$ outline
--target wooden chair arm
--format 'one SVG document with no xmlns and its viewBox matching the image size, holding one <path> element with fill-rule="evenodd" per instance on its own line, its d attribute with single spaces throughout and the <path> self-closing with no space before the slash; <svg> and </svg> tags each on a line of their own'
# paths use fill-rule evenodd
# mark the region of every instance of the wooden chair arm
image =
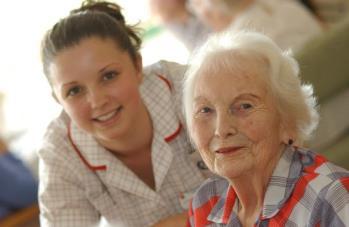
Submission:
<svg viewBox="0 0 349 227">
<path fill-rule="evenodd" d="M 1 220 L 0 221 L 0 226 L 3 227 L 36 227 L 40 225 L 39 222 L 39 207 L 37 203 L 36 203 L 31 206 L 26 208 L 21 209 L 5 218 Z"/>
</svg>

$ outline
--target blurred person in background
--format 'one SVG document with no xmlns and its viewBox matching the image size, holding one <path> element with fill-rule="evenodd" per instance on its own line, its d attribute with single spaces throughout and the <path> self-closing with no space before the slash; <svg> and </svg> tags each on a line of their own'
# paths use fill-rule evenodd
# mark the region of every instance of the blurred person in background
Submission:
<svg viewBox="0 0 349 227">
<path fill-rule="evenodd" d="M 316 18 L 304 7 L 299 2 L 295 1 L 265 0 L 190 0 L 191 6 L 200 20 L 214 31 L 217 32 L 228 29 L 237 31 L 243 29 L 251 29 L 266 34 L 271 38 L 283 49 L 295 49 L 299 48 L 313 37 L 320 34 L 322 30 L 321 26 Z"/>
<path fill-rule="evenodd" d="M 180 38 L 190 50 L 200 45 L 206 38 L 209 31 L 218 32 L 227 29 L 232 29 L 237 31 L 241 29 L 252 29 L 264 33 L 270 37 L 283 49 L 294 49 L 299 48 L 311 38 L 321 33 L 322 28 L 315 14 L 308 10 L 314 8 L 311 4 L 307 4 L 307 8 L 297 1 L 263 0 L 192 0 L 188 1 L 180 0 L 149 0 L 151 12 L 160 19 L 160 21 Z M 192 26 L 185 25 L 190 23 Z"/>
<path fill-rule="evenodd" d="M 147 0 L 149 4 L 151 13 L 157 20 L 162 25 L 176 36 L 185 46 L 189 51 L 193 50 L 206 40 L 211 30 L 209 27 L 204 25 L 188 7 L 188 0 Z"/>
<path fill-rule="evenodd" d="M 10 151 L 7 145 L 4 140 L 0 138 L 0 220 L 19 210 L 23 208 L 29 207 L 37 202 L 37 197 L 38 184 L 36 180 L 33 176 L 31 172 L 23 162 L 12 153 Z"/>
</svg>

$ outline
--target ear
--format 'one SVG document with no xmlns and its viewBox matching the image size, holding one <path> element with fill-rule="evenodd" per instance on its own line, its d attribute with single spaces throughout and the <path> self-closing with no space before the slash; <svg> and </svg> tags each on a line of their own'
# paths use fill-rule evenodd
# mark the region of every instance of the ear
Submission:
<svg viewBox="0 0 349 227">
<path fill-rule="evenodd" d="M 280 136 L 282 143 L 287 144 L 285 145 L 289 144 L 289 141 L 292 140 L 294 145 L 294 143 L 297 139 L 296 132 L 296 127 L 292 123 L 288 121 L 285 121 L 281 123 L 280 132 Z"/>
</svg>

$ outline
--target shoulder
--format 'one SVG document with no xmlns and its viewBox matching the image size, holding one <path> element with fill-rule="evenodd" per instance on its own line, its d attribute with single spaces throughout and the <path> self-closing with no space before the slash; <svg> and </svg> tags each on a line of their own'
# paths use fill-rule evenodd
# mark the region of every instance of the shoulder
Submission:
<svg viewBox="0 0 349 227">
<path fill-rule="evenodd" d="M 326 161 L 314 171 L 322 181 L 325 182 L 322 189 L 322 193 L 325 200 L 331 203 L 334 202 L 341 201 L 345 203 L 349 206 L 349 171 L 328 161 Z"/>
<path fill-rule="evenodd" d="M 187 67 L 184 65 L 178 63 L 162 60 L 161 61 L 145 67 L 144 70 L 145 76 L 149 76 L 153 75 L 157 76 L 161 75 L 162 76 L 173 83 L 175 83 L 182 80 Z"/>
<path fill-rule="evenodd" d="M 348 196 L 349 184 L 349 171 L 330 162 L 323 156 L 314 152 L 308 150 L 306 151 L 302 150 L 301 152 L 301 158 L 303 166 L 303 176 L 310 176 L 312 179 L 309 185 L 312 189 L 325 199 L 330 197 L 335 196 L 340 194 L 340 192 L 346 193 L 346 196 Z"/>
<path fill-rule="evenodd" d="M 313 173 L 319 175 L 319 176 L 328 177 L 335 180 L 341 177 L 342 176 L 348 176 L 349 172 L 349 171 L 327 160 L 327 158 L 322 155 L 315 152 L 311 150 L 303 149 L 299 149 L 298 151 L 301 157 L 301 160 L 304 167 L 304 170 L 308 173 Z"/>
<path fill-rule="evenodd" d="M 182 107 L 181 103 L 183 78 L 187 67 L 183 65 L 174 62 L 164 61 L 160 61 L 156 63 L 145 67 L 144 72 L 144 77 L 141 89 L 145 96 L 165 96 L 169 98 L 168 102 L 174 104 L 175 111 L 178 115 L 181 120 L 182 118 Z"/>
<path fill-rule="evenodd" d="M 72 146 L 69 141 L 68 136 L 68 131 L 70 120 L 66 113 L 62 112 L 59 117 L 52 121 L 49 125 L 44 136 L 42 143 L 38 151 L 39 161 L 39 172 L 40 178 L 45 177 L 50 177 L 51 174 L 58 177 L 64 175 L 71 177 L 74 175 L 70 174 L 79 170 L 80 162 L 78 158 L 74 152 Z"/>
<path fill-rule="evenodd" d="M 69 116 L 63 111 L 62 111 L 58 117 L 51 121 L 47 128 L 44 136 L 44 140 L 53 140 L 53 138 L 58 137 L 63 137 L 66 135 L 68 127 L 70 120 Z"/>
<path fill-rule="evenodd" d="M 326 201 L 341 201 L 345 203 L 349 206 L 349 175 L 348 175 L 335 180 L 334 180 L 328 185 L 328 189 L 326 190 L 325 197 Z"/>
<path fill-rule="evenodd" d="M 319 200 L 322 204 L 322 207 L 318 206 L 319 210 L 318 209 L 316 213 L 320 214 L 322 222 L 324 223 L 323 226 L 344 226 L 345 224 L 349 224 L 349 178 L 348 173 L 347 175 L 331 181 L 327 186 L 323 188 L 319 194 Z"/>
<path fill-rule="evenodd" d="M 59 116 L 50 123 L 47 128 L 44 136 L 42 144 L 39 150 L 39 156 L 44 155 L 46 154 L 48 150 L 53 151 L 57 150 L 58 147 L 66 146 L 68 143 L 68 136 L 67 138 L 68 128 L 70 120 L 66 113 L 62 112 Z M 62 155 L 64 151 L 60 151 Z"/>
</svg>

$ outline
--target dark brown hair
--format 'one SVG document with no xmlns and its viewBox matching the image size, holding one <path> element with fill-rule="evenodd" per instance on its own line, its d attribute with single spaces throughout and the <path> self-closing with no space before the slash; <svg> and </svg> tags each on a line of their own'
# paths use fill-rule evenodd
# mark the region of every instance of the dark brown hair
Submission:
<svg viewBox="0 0 349 227">
<path fill-rule="evenodd" d="M 85 0 L 84 2 L 83 0 L 81 7 L 73 10 L 69 13 L 74 14 L 89 11 L 93 11 L 102 12 L 107 14 L 115 19 L 120 22 L 120 23 L 125 25 L 126 23 L 125 19 L 122 13 L 121 14 L 122 9 L 120 6 L 114 3 L 109 2 L 105 1 Z M 141 44 L 141 40 L 137 33 L 138 29 L 134 26 L 133 26 L 127 25 L 129 26 L 125 26 L 125 28 L 133 42 L 133 44 L 137 46 L 137 49 L 139 49 Z"/>
<path fill-rule="evenodd" d="M 113 40 L 119 48 L 128 52 L 135 65 L 141 44 L 141 40 L 138 36 L 137 32 L 125 24 L 124 18 L 120 12 L 120 7 L 117 8 L 115 8 L 115 14 L 117 14 L 121 17 L 118 20 L 106 13 L 99 11 L 89 10 L 78 12 L 77 11 L 62 19 L 54 25 L 52 29 L 48 30 L 43 39 L 41 49 L 41 54 L 44 72 L 49 82 L 51 82 L 49 76 L 49 66 L 60 51 L 78 44 L 82 40 L 91 37 L 109 38 Z"/>
</svg>

